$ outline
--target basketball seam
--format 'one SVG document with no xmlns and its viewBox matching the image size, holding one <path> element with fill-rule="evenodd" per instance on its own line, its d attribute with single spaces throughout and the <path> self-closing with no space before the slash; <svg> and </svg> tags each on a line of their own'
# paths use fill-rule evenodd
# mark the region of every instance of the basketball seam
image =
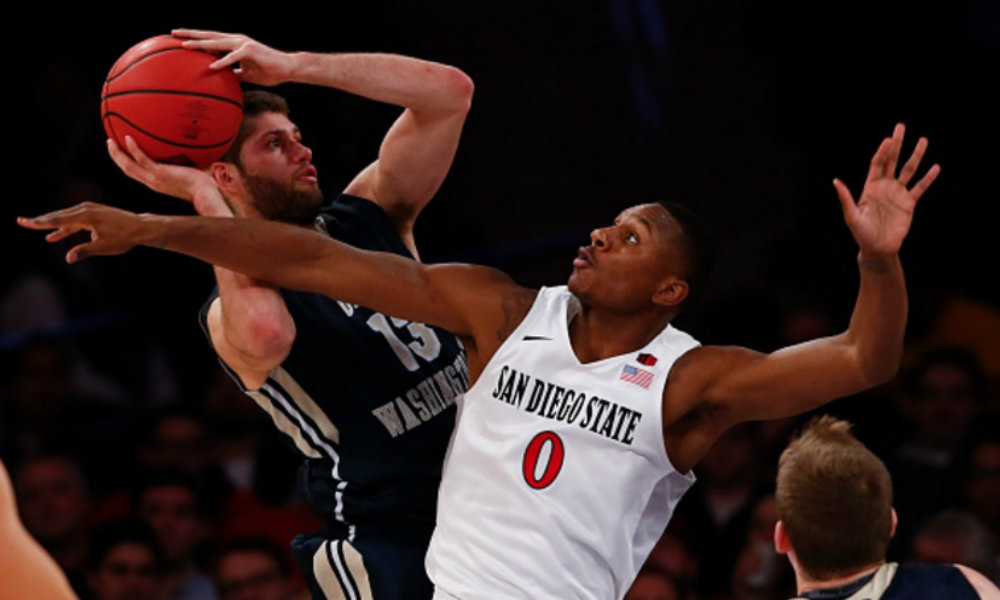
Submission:
<svg viewBox="0 0 1000 600">
<path fill-rule="evenodd" d="M 158 141 L 174 146 L 193 149 L 209 149 L 221 147 L 232 142 L 235 138 L 235 136 L 230 137 L 222 142 L 214 144 L 204 145 L 186 144 L 161 137 L 151 133 L 140 127 L 123 116 L 114 112 L 109 112 L 102 120 L 106 120 L 112 117 L 117 117 L 130 126 L 147 136 Z"/>
<path fill-rule="evenodd" d="M 188 49 L 181 47 L 172 47 L 170 48 L 165 48 L 153 51 L 136 59 L 131 63 L 125 67 L 116 75 L 105 80 L 107 84 L 122 76 L 126 72 L 134 66 L 152 56 L 171 51 L 184 50 Z"/>
<path fill-rule="evenodd" d="M 104 100 L 120 96 L 144 93 L 191 96 L 207 98 L 221 101 L 232 104 L 242 110 L 243 105 L 235 100 L 221 96 L 199 92 L 180 90 L 148 89 L 140 89 L 112 93 L 104 95 Z"/>
</svg>

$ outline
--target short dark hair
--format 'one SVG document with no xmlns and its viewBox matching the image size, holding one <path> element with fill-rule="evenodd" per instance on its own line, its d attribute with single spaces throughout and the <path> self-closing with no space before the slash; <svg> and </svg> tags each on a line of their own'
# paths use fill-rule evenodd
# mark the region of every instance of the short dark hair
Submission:
<svg viewBox="0 0 1000 600">
<path fill-rule="evenodd" d="M 246 536 L 229 540 L 223 543 L 214 554 L 214 562 L 216 569 L 223 559 L 231 554 L 240 553 L 257 553 L 266 555 L 274 562 L 281 576 L 286 577 L 291 576 L 291 568 L 287 556 L 278 544 L 268 538 L 257 536 Z"/>
<path fill-rule="evenodd" d="M 274 112 L 288 116 L 290 112 L 287 101 L 282 96 L 266 90 L 250 90 L 243 93 L 243 118 L 238 132 L 233 143 L 220 161 L 234 164 L 242 168 L 240 157 L 241 149 L 247 138 L 253 132 L 254 119 L 263 113 Z"/>
<path fill-rule="evenodd" d="M 155 532 L 149 524 L 139 519 L 119 519 L 107 523 L 100 527 L 93 535 L 89 544 L 86 565 L 89 570 L 97 571 L 109 553 L 118 546 L 124 543 L 128 543 L 147 547 L 151 552 L 155 561 L 155 567 L 158 574 L 163 568 L 164 558 L 164 552 Z"/>
<path fill-rule="evenodd" d="M 208 511 L 201 482 L 197 476 L 178 469 L 166 468 L 158 468 L 142 472 L 133 488 L 131 498 L 133 508 L 140 509 L 145 496 L 150 489 L 162 487 L 177 487 L 187 490 L 190 494 L 195 505 L 196 513 L 199 517 L 205 517 Z"/>
<path fill-rule="evenodd" d="M 659 202 L 680 225 L 683 233 L 679 238 L 685 264 L 685 271 L 684 275 L 689 287 L 688 296 L 682 304 L 682 309 L 687 309 L 697 304 L 703 297 L 715 266 L 716 256 L 714 240 L 708 229 L 700 219 L 690 210 L 682 205 L 670 202 Z"/>
<path fill-rule="evenodd" d="M 828 416 L 823 416 L 813 420 L 796 440 L 792 441 L 779 459 L 776 495 L 779 515 L 802 569 L 812 578 L 823 580 L 848 575 L 861 568 L 884 561 L 892 526 L 892 483 L 884 463 L 850 433 L 850 423 Z"/>
</svg>

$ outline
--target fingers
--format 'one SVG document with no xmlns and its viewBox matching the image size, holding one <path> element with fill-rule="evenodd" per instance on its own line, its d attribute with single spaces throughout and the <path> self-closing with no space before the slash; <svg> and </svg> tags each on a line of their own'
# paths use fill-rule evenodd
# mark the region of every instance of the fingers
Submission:
<svg viewBox="0 0 1000 600">
<path fill-rule="evenodd" d="M 917 184 L 909 191 L 914 201 L 917 201 L 926 191 L 938 176 L 940 172 L 940 165 L 934 164 Z"/>
<path fill-rule="evenodd" d="M 899 180 L 902 185 L 906 186 L 915 173 L 925 153 L 928 146 L 928 139 L 922 136 L 918 141 L 911 156 L 904 165 L 899 176 Z"/>
<path fill-rule="evenodd" d="M 888 172 L 887 168 L 890 155 L 892 151 L 893 142 L 893 138 L 885 138 L 880 145 L 872 159 L 867 179 L 867 181 L 870 181 L 886 177 Z"/>
<path fill-rule="evenodd" d="M 94 241 L 79 244 L 70 249 L 65 256 L 66 263 L 73 264 L 88 257 L 93 254 L 91 247 Z"/>
<path fill-rule="evenodd" d="M 228 54 L 210 65 L 210 69 L 222 69 L 240 61 L 246 58 L 251 49 L 250 45 L 245 43 L 236 50 Z"/>
<path fill-rule="evenodd" d="M 84 202 L 69 208 L 54 211 L 35 217 L 17 217 L 17 224 L 25 228 L 35 230 L 47 230 L 65 227 L 75 227 L 79 229 L 87 227 L 89 220 L 88 215 L 95 209 L 102 207 L 102 205 L 90 202 Z"/>
<path fill-rule="evenodd" d="M 115 164 L 127 175 L 133 178 L 137 177 L 135 162 L 130 155 L 125 152 L 114 140 L 109 138 L 107 141 L 108 152 Z"/>
<path fill-rule="evenodd" d="M 23 228 L 35 230 L 48 230 L 57 229 L 70 223 L 63 213 L 66 211 L 57 211 L 33 218 L 23 217 L 17 217 L 17 224 Z"/>
<path fill-rule="evenodd" d="M 45 240 L 50 243 L 55 243 L 73 235 L 84 229 L 83 227 L 75 225 L 68 225 L 60 228 L 46 235 Z"/>
<path fill-rule="evenodd" d="M 887 158 L 886 171 L 890 177 L 895 175 L 898 159 L 901 149 L 905 133 L 905 125 L 898 122 L 894 129 L 892 137 L 892 143 L 890 152 Z"/>
<path fill-rule="evenodd" d="M 145 170 L 149 170 L 157 166 L 157 163 L 148 157 L 141 149 L 135 140 L 131 136 L 127 135 L 125 137 L 125 144 L 129 154 L 136 163 Z"/>
<path fill-rule="evenodd" d="M 185 40 L 181 45 L 187 49 L 194 49 L 212 52 L 217 51 L 231 51 L 239 47 L 246 40 L 241 36 L 232 36 L 213 39 L 195 40 Z"/>
<path fill-rule="evenodd" d="M 841 180 L 834 178 L 833 183 L 842 207 L 843 212 L 846 220 L 850 221 L 854 216 L 858 209 L 854 199 L 846 185 Z"/>
<path fill-rule="evenodd" d="M 171 30 L 171 35 L 177 37 L 195 39 L 212 39 L 220 37 L 231 37 L 233 34 L 226 33 L 208 30 L 204 30 L 181 28 Z"/>
</svg>

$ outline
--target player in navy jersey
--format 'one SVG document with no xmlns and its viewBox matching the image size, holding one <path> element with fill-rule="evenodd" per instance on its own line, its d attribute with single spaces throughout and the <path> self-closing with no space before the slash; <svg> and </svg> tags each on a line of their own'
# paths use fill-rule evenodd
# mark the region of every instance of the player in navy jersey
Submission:
<svg viewBox="0 0 1000 600">
<path fill-rule="evenodd" d="M 834 181 L 846 223 L 858 246 L 859 288 L 851 319 L 842 333 L 766 353 L 730 346 L 701 346 L 669 324 L 692 294 L 698 292 L 711 256 L 704 230 L 690 212 L 676 205 L 646 204 L 623 210 L 611 225 L 593 230 L 590 245 L 579 250 L 567 287 L 539 291 L 523 288 L 495 269 L 459 264 L 425 265 L 396 256 L 356 249 L 311 232 L 275 223 L 133 214 L 101 205 L 84 205 L 19 222 L 27 228 L 56 230 L 46 238 L 55 242 L 86 229 L 92 240 L 71 247 L 66 260 L 122 253 L 139 244 L 180 252 L 295 289 L 310 290 L 414 320 L 436 324 L 461 337 L 468 354 L 470 381 L 442 477 L 438 523 L 426 561 L 439 598 L 622 598 L 692 477 L 690 470 L 724 431 L 736 423 L 798 414 L 889 380 L 899 367 L 908 300 L 899 251 L 910 228 L 916 204 L 941 171 L 936 164 L 913 183 L 928 142 L 921 137 L 908 161 L 898 164 L 905 130 L 901 123 L 876 151 L 858 201 L 840 180 Z"/>
<path fill-rule="evenodd" d="M 925 600 L 1000 599 L 1000 590 L 982 574 L 964 565 L 926 565 L 885 563 L 886 550 L 896 526 L 896 515 L 892 507 L 892 482 L 886 466 L 850 433 L 850 424 L 830 417 L 820 417 L 809 424 L 800 436 L 789 445 L 780 458 L 776 492 L 779 520 L 775 528 L 775 545 L 778 552 L 786 554 L 794 569 L 799 597 L 814 600 L 845 600 L 853 598 L 873 600 Z"/>
<path fill-rule="evenodd" d="M 292 546 L 316 598 L 428 598 L 432 592 L 423 568 L 423 558 L 433 526 L 436 495 L 444 455 L 454 421 L 454 398 L 468 386 L 464 354 L 453 336 L 441 330 L 314 294 L 286 291 L 226 269 L 215 268 L 218 286 L 201 312 L 201 322 L 222 363 L 240 387 L 264 409 L 307 459 L 299 478 L 315 511 L 327 520 L 326 530 L 297 537 Z M 159 192 L 190 201 L 200 215 L 274 220 L 316 229 L 354 246 L 419 259 L 413 235 L 414 221 L 439 187 L 451 165 L 470 104 L 473 82 L 455 67 L 395 55 L 283 53 L 243 36 L 196 30 L 175 30 L 174 35 L 188 39 L 184 46 L 224 54 L 212 68 L 233 68 L 245 82 L 263 85 L 298 82 L 329 87 L 405 108 L 384 138 L 377 158 L 331 201 L 324 201 L 311 153 L 281 96 L 258 90 L 245 93 L 244 120 L 231 150 L 206 172 L 151 162 L 130 139 L 122 149 L 109 140 L 110 154 L 125 173 Z"/>
</svg>

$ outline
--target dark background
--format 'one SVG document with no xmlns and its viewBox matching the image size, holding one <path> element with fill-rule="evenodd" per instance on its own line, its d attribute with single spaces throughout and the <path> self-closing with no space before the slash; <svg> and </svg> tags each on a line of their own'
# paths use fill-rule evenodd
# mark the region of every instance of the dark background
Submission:
<svg viewBox="0 0 1000 600">
<path fill-rule="evenodd" d="M 36 235 L 15 230 L 10 216 L 37 213 L 86 196 L 140 210 L 183 212 L 183 205 L 156 197 L 118 173 L 105 152 L 97 102 L 103 77 L 118 55 L 138 40 L 180 26 L 243 31 L 281 49 L 400 52 L 454 64 L 472 76 L 478 88 L 453 172 L 419 224 L 418 241 L 427 259 L 458 258 L 498 264 L 527 285 L 564 281 L 573 252 L 588 231 L 631 204 L 662 199 L 685 203 L 701 215 L 717 235 L 721 257 L 713 298 L 735 293 L 750 299 L 785 282 L 806 290 L 846 315 L 855 289 L 854 249 L 830 182 L 837 175 L 858 193 L 872 152 L 898 120 L 908 124 L 907 152 L 919 134 L 931 139 L 926 165 L 942 163 L 943 174 L 920 207 L 903 255 L 913 294 L 953 291 L 995 303 L 997 195 L 992 184 L 998 130 L 996 76 L 1000 46 L 998 6 L 986 0 L 942 3 L 931 10 L 902 3 L 839 3 L 824 9 L 793 3 L 609 1 L 483 4 L 463 3 L 368 2 L 354 5 L 272 6 L 268 11 L 161 10 L 121 27 L 89 15 L 63 15 L 25 40 L 25 76 L 12 82 L 15 127 L 22 127 L 8 174 L 17 193 L 5 203 L 5 284 L 26 270 L 56 261 Z M 152 314 L 169 335 L 198 335 L 192 315 L 210 280 L 210 269 L 181 258 L 138 252 L 130 257 L 100 261 L 91 266 L 104 299 L 73 297 L 80 315 L 109 304 L 116 310 Z M 378 142 L 398 110 L 326 90 L 288 84 L 281 87 L 314 152 L 326 193 L 335 193 L 376 154 Z"/>
<path fill-rule="evenodd" d="M 106 154 L 98 107 L 101 84 L 114 60 L 136 42 L 178 26 L 243 32 L 282 50 L 397 52 L 452 64 L 467 72 L 477 84 L 473 105 L 452 172 L 417 226 L 417 240 L 426 261 L 461 260 L 497 265 L 526 285 L 561 284 L 588 232 L 633 204 L 662 200 L 684 203 L 701 216 L 715 233 L 721 259 L 707 302 L 680 324 L 706 343 L 739 343 L 767 351 L 782 344 L 781 320 L 794 307 L 807 306 L 826 315 L 838 329 L 846 325 L 857 289 L 856 246 L 843 222 L 831 179 L 839 176 L 858 195 L 872 154 L 898 121 L 907 123 L 906 156 L 920 134 L 931 140 L 921 175 L 936 161 L 943 173 L 920 204 L 902 255 L 911 297 L 908 345 L 913 349 L 933 331 L 940 307 L 961 297 L 995 311 L 999 303 L 996 223 L 1000 214 L 995 182 L 999 151 L 1000 4 L 990 0 L 967 0 L 929 5 L 899 2 L 668 2 L 652 0 L 593 0 L 547 3 L 406 2 L 381 0 L 356 3 L 242 5 L 109 5 L 59 13 L 36 5 L 6 34 L 8 123 L 7 200 L 3 204 L 1 299 L 32 275 L 54 282 L 66 307 L 66 318 L 46 328 L 124 390 L 126 407 L 150 407 L 167 401 L 198 401 L 218 367 L 197 325 L 196 314 L 213 283 L 210 267 L 185 258 L 144 249 L 71 267 L 61 263 L 66 246 L 48 247 L 37 233 L 18 230 L 13 219 L 93 199 L 143 212 L 190 213 L 181 201 L 159 197 L 121 174 Z M 400 110 L 333 91 L 293 84 L 280 86 L 314 156 L 326 194 L 334 194 L 375 157 L 383 134 Z M 865 442 L 888 449 L 903 425 L 883 400 L 834 405 L 860 424 Z M 0 330 L 4 382 L 11 378 L 10 360 L 30 332 L 7 321 Z M 149 368 L 152 355 L 163 361 L 170 376 L 158 379 Z M 986 370 L 998 378 L 996 357 Z"/>
</svg>

